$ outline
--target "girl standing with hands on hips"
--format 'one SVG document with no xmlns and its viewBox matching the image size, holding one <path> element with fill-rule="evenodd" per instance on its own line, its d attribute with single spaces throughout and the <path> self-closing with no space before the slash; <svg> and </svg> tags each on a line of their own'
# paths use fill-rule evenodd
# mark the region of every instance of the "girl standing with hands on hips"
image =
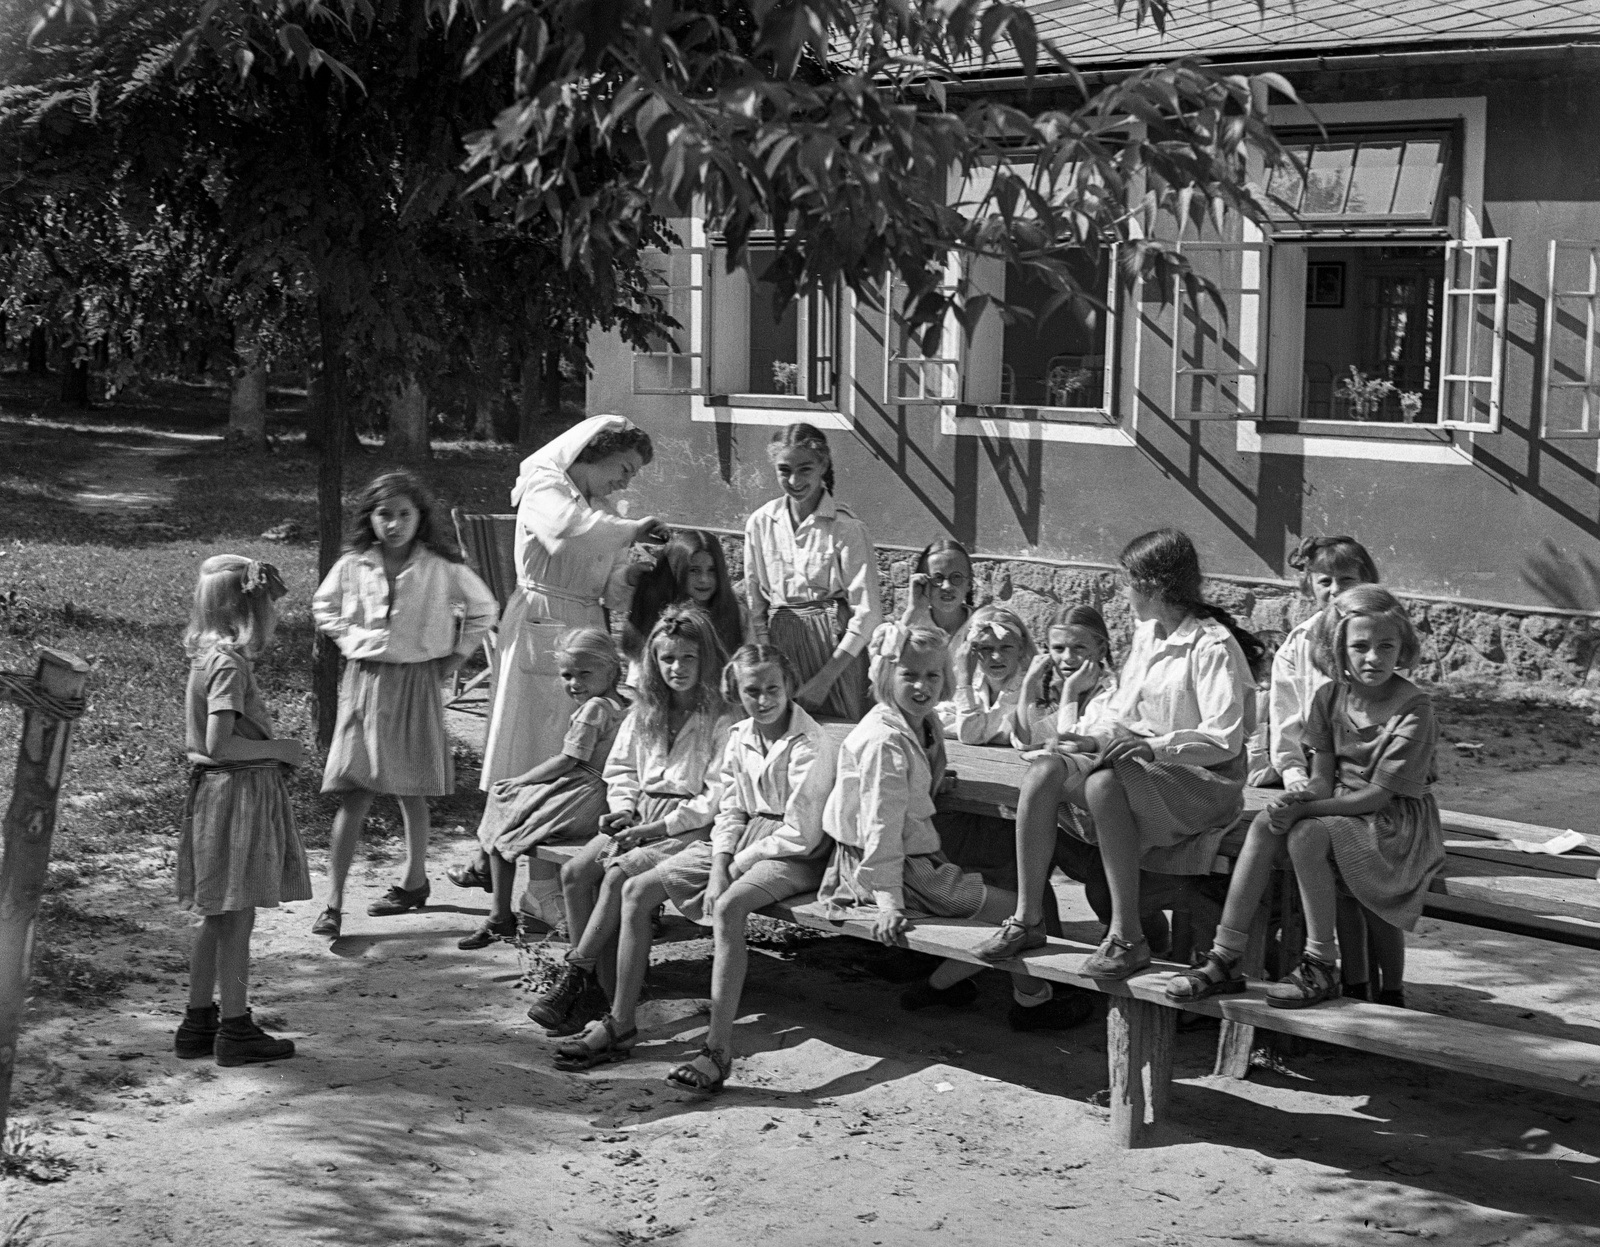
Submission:
<svg viewBox="0 0 1600 1247">
<path fill-rule="evenodd" d="M 430 891 L 426 873 L 429 821 L 427 798 L 454 792 L 453 761 L 444 721 L 441 683 L 469 656 L 495 621 L 498 606 L 490 589 L 463 563 L 453 540 L 443 530 L 433 498 L 417 479 L 406 471 L 381 474 L 363 491 L 341 556 L 316 592 L 312 613 L 318 627 L 334 639 L 346 659 L 334 737 L 327 760 L 322 791 L 342 794 L 329 849 L 329 894 L 312 933 L 336 940 L 341 934 L 346 877 L 373 798 L 382 793 L 396 796 L 401 807 L 408 844 L 400 881 L 367 908 L 370 916 L 394 915 L 425 905 Z"/>
<path fill-rule="evenodd" d="M 1251 667 L 1262 647 L 1221 608 L 1203 600 L 1199 556 L 1186 533 L 1166 528 L 1136 538 L 1121 553 L 1131 608 L 1139 621 L 1116 693 L 1093 709 L 1080 728 L 1082 742 L 1074 749 L 1089 761 L 1056 789 L 1066 800 L 1051 807 L 1025 781 L 1016 824 L 1020 907 L 976 953 L 1000 961 L 1046 942 L 1040 903 L 1054 856 L 1058 819 L 1075 835 L 1099 846 L 1110 891 L 1112 913 L 1106 940 L 1084 966 L 1086 975 L 1109 980 L 1127 979 L 1153 960 L 1140 917 L 1140 866 L 1165 873 L 1207 873 L 1221 839 L 1242 810 L 1247 741 L 1253 716 Z"/>
<path fill-rule="evenodd" d="M 796 423 L 776 434 L 768 448 L 784 495 L 752 513 L 745 532 L 751 639 L 775 645 L 789 655 L 803 683 L 794 699 L 813 712 L 852 721 L 859 720 L 866 707 L 866 646 L 882 618 L 875 551 L 861 522 L 834 497 L 831 453 L 824 435 L 810 424 Z"/>
<path fill-rule="evenodd" d="M 1340 593 L 1324 613 L 1315 634 L 1315 652 L 1333 679 L 1315 692 L 1303 739 L 1312 752 L 1312 773 L 1307 786 L 1286 792 L 1255 818 L 1235 868 L 1214 946 L 1201 965 L 1173 977 L 1167 995 L 1181 1002 L 1244 989 L 1237 966 L 1246 949 L 1249 926 L 1264 893 L 1284 836 L 1295 868 L 1306 919 L 1306 949 L 1300 964 L 1287 978 L 1268 987 L 1269 1004 L 1283 1008 L 1308 1007 L 1339 996 L 1336 931 L 1338 877 L 1363 906 L 1395 929 L 1411 931 L 1420 917 L 1428 884 L 1445 860 L 1439 813 L 1432 792 L 1437 729 L 1430 698 L 1395 670 L 1415 663 L 1420 643 L 1403 606 L 1384 589 L 1363 584 Z"/>
<path fill-rule="evenodd" d="M 285 774 L 305 758 L 299 741 L 277 739 L 251 669 L 255 659 L 270 646 L 278 619 L 274 603 L 286 590 L 274 566 L 228 553 L 208 558 L 201 566 L 183 646 L 191 662 L 186 694 L 186 748 L 193 770 L 184 809 L 177 857 L 179 902 L 202 917 L 191 952 L 189 1006 L 175 1036 L 175 1055 L 186 1060 L 215 1055 L 218 1065 L 233 1066 L 293 1057 L 294 1042 L 268 1035 L 253 1023 L 248 1006 L 250 943 L 257 909 L 312 896 L 304 851 L 297 833 Z"/>
</svg>

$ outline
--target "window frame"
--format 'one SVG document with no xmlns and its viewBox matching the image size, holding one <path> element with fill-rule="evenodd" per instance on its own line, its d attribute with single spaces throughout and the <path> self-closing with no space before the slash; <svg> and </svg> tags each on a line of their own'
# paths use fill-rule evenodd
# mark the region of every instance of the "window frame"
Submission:
<svg viewBox="0 0 1600 1247">
<path fill-rule="evenodd" d="M 1216 307 L 1209 294 L 1192 301 L 1174 291 L 1173 335 L 1169 416 L 1174 421 L 1225 421 L 1258 420 L 1263 417 L 1269 382 L 1270 316 L 1272 240 L 1251 222 L 1245 221 L 1239 240 L 1203 239 L 1178 239 L 1178 253 L 1214 251 L 1220 253 L 1238 252 L 1241 256 L 1241 282 L 1249 262 L 1247 256 L 1254 254 L 1259 271 L 1254 286 L 1240 285 L 1238 307 L 1228 311 L 1227 326 L 1211 326 L 1217 330 L 1217 351 L 1224 351 L 1224 342 L 1233 341 L 1235 323 L 1242 329 L 1253 317 L 1247 316 L 1245 298 L 1253 299 L 1254 367 L 1234 370 L 1185 367 L 1183 345 L 1185 325 L 1206 325 L 1205 312 Z M 1192 411 L 1180 406 L 1180 389 L 1184 378 L 1213 377 L 1219 390 L 1224 377 L 1253 380 L 1253 399 L 1248 410 L 1220 411 Z M 1230 288 L 1223 287 L 1224 297 Z"/>
<path fill-rule="evenodd" d="M 1553 238 L 1549 240 L 1546 294 L 1546 315 L 1543 366 L 1544 383 L 1540 419 L 1540 437 L 1552 440 L 1593 440 L 1600 437 L 1600 352 L 1595 348 L 1596 336 L 1600 331 L 1600 242 Z M 1555 376 L 1555 337 L 1561 300 L 1578 298 L 1585 299 L 1585 349 L 1584 378 L 1579 381 L 1556 381 Z M 1584 421 L 1581 428 L 1553 430 L 1549 424 L 1553 392 L 1559 389 L 1584 391 Z M 1589 282 L 1586 290 L 1562 290 L 1557 287 L 1558 257 L 1562 249 L 1587 252 L 1589 260 Z"/>
<path fill-rule="evenodd" d="M 1511 240 L 1507 237 L 1469 240 L 1453 239 L 1445 244 L 1445 281 L 1441 290 L 1439 411 L 1438 428 L 1484 433 L 1500 433 L 1503 398 L 1510 253 Z M 1455 335 L 1455 299 L 1474 300 L 1491 294 L 1495 297 L 1489 374 L 1485 376 L 1470 372 L 1452 372 L 1451 365 L 1457 359 Z M 1458 255 L 1492 250 L 1496 255 L 1496 279 L 1493 288 L 1471 285 L 1457 288 L 1453 283 Z M 1488 420 L 1450 419 L 1447 414 L 1453 407 L 1451 384 L 1467 387 L 1467 403 L 1471 401 L 1472 385 L 1489 385 Z M 1477 319 L 1469 315 L 1462 353 L 1470 368 Z"/>
<path fill-rule="evenodd" d="M 1307 237 L 1327 237 L 1338 232 L 1350 237 L 1373 233 L 1449 236 L 1451 200 L 1462 195 L 1460 159 L 1463 145 L 1459 132 L 1460 118 L 1443 118 L 1432 124 L 1411 120 L 1330 123 L 1326 131 L 1280 127 L 1277 136 L 1286 149 L 1305 143 L 1313 148 L 1347 141 L 1351 143 L 1438 138 L 1444 142 L 1432 215 L 1393 213 L 1374 214 L 1314 213 L 1296 215 L 1269 213 L 1274 236 L 1297 240 Z"/>
<path fill-rule="evenodd" d="M 632 351 L 632 392 L 637 395 L 702 395 L 706 392 L 707 362 L 704 349 L 709 295 L 706 267 L 709 258 L 707 246 L 674 247 L 670 252 L 645 252 L 653 261 L 658 258 L 664 265 L 665 282 L 648 284 L 646 292 L 661 299 L 671 314 L 673 309 L 673 293 L 680 291 L 687 292 L 688 321 L 680 321 L 679 333 L 684 337 L 686 348 L 667 351 Z M 672 361 L 687 360 L 690 378 L 687 386 L 640 385 L 640 365 L 642 360 Z M 689 281 L 682 284 L 674 283 L 674 261 L 680 258 L 687 260 Z M 675 338 L 670 336 L 664 339 L 676 348 Z M 672 364 L 668 362 L 666 366 L 670 377 Z"/>
</svg>

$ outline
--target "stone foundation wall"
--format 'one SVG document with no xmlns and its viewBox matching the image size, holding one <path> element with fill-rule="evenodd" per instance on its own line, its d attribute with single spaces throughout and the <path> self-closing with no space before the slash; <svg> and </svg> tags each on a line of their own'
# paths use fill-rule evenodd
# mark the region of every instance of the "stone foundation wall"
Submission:
<svg viewBox="0 0 1600 1247">
<path fill-rule="evenodd" d="M 1428 683 L 1465 689 L 1498 689 L 1559 695 L 1584 690 L 1600 693 L 1600 618 L 1497 608 L 1409 597 L 1397 587 L 1393 590 L 1406 602 L 1422 642 L 1422 659 L 1414 674 Z M 1113 571 L 1090 567 L 1071 567 L 1019 559 L 981 558 L 974 560 L 976 603 L 999 602 L 1018 612 L 1039 638 L 1047 621 L 1062 608 L 1083 602 L 1102 610 L 1114 639 L 1124 638 L 1132 628 L 1131 614 Z M 1242 625 L 1256 632 L 1286 632 L 1310 613 L 1309 602 L 1294 589 L 1282 585 L 1214 580 L 1207 584 L 1208 598 L 1232 612 Z M 885 610 L 894 615 L 904 608 L 915 553 L 894 549 L 878 551 Z M 722 539 L 732 577 L 743 575 L 742 539 L 724 534 Z"/>
</svg>

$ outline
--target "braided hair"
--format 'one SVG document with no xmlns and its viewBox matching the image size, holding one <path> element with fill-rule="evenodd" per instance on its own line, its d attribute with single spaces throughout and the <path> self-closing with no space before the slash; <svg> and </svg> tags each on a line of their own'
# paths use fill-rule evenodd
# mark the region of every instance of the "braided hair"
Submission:
<svg viewBox="0 0 1600 1247">
<path fill-rule="evenodd" d="M 1118 560 L 1136 589 L 1172 607 L 1180 608 L 1202 619 L 1214 619 L 1228 629 L 1240 646 L 1253 676 L 1259 679 L 1266 648 L 1253 634 L 1239 626 L 1230 613 L 1202 596 L 1202 575 L 1196 549 L 1188 535 L 1176 528 L 1163 528 L 1141 535 L 1126 546 Z"/>
</svg>

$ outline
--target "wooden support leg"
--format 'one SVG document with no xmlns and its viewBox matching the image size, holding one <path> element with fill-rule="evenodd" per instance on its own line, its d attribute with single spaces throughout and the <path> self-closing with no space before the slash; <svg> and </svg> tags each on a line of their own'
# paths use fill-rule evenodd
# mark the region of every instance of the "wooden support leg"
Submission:
<svg viewBox="0 0 1600 1247">
<path fill-rule="evenodd" d="M 1173 1043 L 1178 1011 L 1129 997 L 1111 997 L 1107 1024 L 1108 1056 L 1113 1134 L 1118 1145 L 1125 1148 L 1149 1146 L 1153 1141 L 1154 1130 L 1163 1117 L 1170 1087 Z"/>
<path fill-rule="evenodd" d="M 1242 1080 L 1248 1076 L 1255 1039 L 1255 1026 L 1224 1019 L 1221 1024 L 1213 1074 Z M 1271 888 L 1259 907 L 1251 924 L 1247 949 L 1240 965 L 1241 971 L 1249 977 L 1258 977 L 1263 973 L 1272 911 Z"/>
</svg>

